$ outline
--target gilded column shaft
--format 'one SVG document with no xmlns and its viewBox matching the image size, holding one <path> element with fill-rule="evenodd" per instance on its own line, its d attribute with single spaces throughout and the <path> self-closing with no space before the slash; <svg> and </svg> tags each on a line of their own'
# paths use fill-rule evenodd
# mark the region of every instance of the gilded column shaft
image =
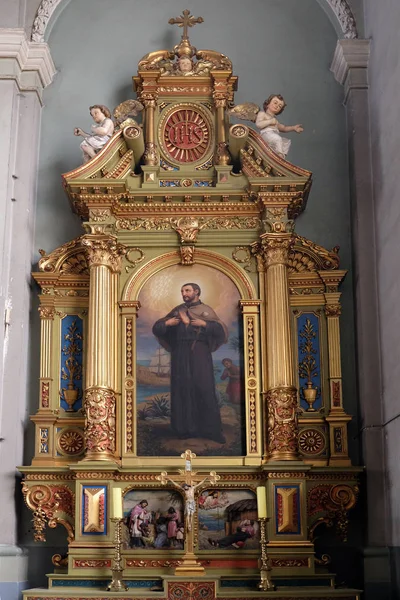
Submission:
<svg viewBox="0 0 400 600">
<path fill-rule="evenodd" d="M 340 331 L 339 316 L 328 316 L 327 319 L 328 341 L 329 357 L 329 366 L 330 378 L 342 378 L 341 365 L 340 336 Z M 340 311 L 340 306 L 326 308 L 334 308 L 337 312 Z"/>
<path fill-rule="evenodd" d="M 52 362 L 53 330 L 55 310 L 53 306 L 40 306 L 39 310 L 41 321 L 41 344 L 40 367 L 40 409 L 50 409 L 50 400 L 52 396 Z"/>
<path fill-rule="evenodd" d="M 87 372 L 86 377 L 87 387 L 97 386 L 111 388 L 113 381 L 112 372 L 114 369 L 113 355 L 115 350 L 112 346 L 112 340 L 111 336 L 112 332 L 111 326 L 112 320 L 110 311 L 112 298 L 111 287 L 111 279 L 112 275 L 109 268 L 103 265 L 97 265 L 90 269 L 89 325 Z"/>
<path fill-rule="evenodd" d="M 289 313 L 289 299 L 287 279 L 287 267 L 283 264 L 272 264 L 267 271 L 266 285 L 267 297 L 267 349 L 268 355 L 272 358 L 268 362 L 268 384 L 269 388 L 281 386 L 293 386 L 293 362 Z"/>
<path fill-rule="evenodd" d="M 81 242 L 86 247 L 90 273 L 88 355 L 85 398 L 84 405 L 86 417 L 85 427 L 86 453 L 85 460 L 114 460 L 116 441 L 116 404 L 118 340 L 117 335 L 118 306 L 117 301 L 118 274 L 121 267 L 121 257 L 125 251 L 121 245 L 117 244 L 114 237 L 103 235 L 87 235 Z"/>
<path fill-rule="evenodd" d="M 291 332 L 287 265 L 289 251 L 293 241 L 292 235 L 284 233 L 280 233 L 262 234 L 262 247 L 266 268 L 266 294 L 267 304 L 266 308 L 268 372 L 268 391 L 266 396 L 268 419 L 268 452 L 271 460 L 298 460 L 297 392 L 294 383 L 292 337 Z"/>
<path fill-rule="evenodd" d="M 43 312 L 43 307 L 40 308 L 41 320 L 41 348 L 40 371 L 40 378 L 51 378 L 51 365 L 52 343 L 52 339 L 54 316 L 54 309 L 46 309 L 47 314 Z"/>
<path fill-rule="evenodd" d="M 145 118 L 146 140 L 144 156 L 144 163 L 148 166 L 154 166 L 158 165 L 158 161 L 157 150 L 155 140 L 155 118 L 156 100 L 156 96 L 152 95 L 145 97 L 142 95 L 141 99 L 145 107 Z"/>
</svg>

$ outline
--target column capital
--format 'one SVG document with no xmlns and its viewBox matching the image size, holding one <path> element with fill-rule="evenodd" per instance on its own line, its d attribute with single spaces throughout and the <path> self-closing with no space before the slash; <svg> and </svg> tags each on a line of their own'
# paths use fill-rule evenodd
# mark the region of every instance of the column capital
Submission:
<svg viewBox="0 0 400 600">
<path fill-rule="evenodd" d="M 47 306 L 41 305 L 38 309 L 40 316 L 41 320 L 54 320 L 55 312 L 55 307 L 46 305 Z"/>
<path fill-rule="evenodd" d="M 261 243 L 259 246 L 259 251 L 262 255 L 267 268 L 276 264 L 282 264 L 286 266 L 288 263 L 289 253 L 294 243 L 294 236 L 289 233 L 284 233 L 280 234 L 274 233 L 269 234 L 267 233 L 260 236 Z"/>
<path fill-rule="evenodd" d="M 12 79 L 16 81 L 21 91 L 32 91 L 36 92 L 41 100 L 43 91 L 52 81 L 56 72 L 55 66 L 51 56 L 48 44 L 44 42 L 36 42 L 28 41 L 24 29 L 0 28 L 0 79 Z"/>
<path fill-rule="evenodd" d="M 345 89 L 345 104 L 349 93 L 353 89 L 368 89 L 368 65 L 370 53 L 370 41 L 366 39 L 339 39 L 337 43 L 330 70 L 333 72 L 335 78 Z"/>
<path fill-rule="evenodd" d="M 85 247 L 88 261 L 89 267 L 98 266 L 106 266 L 114 273 L 119 273 L 121 270 L 122 257 L 126 254 L 127 250 L 122 244 L 117 243 L 116 238 L 113 236 L 88 234 L 82 238 L 81 244 Z"/>
</svg>

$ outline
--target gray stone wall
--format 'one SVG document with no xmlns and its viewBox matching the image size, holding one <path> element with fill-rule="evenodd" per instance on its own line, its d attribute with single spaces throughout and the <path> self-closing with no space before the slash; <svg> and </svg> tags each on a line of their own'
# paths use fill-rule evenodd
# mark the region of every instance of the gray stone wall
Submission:
<svg viewBox="0 0 400 600">
<path fill-rule="evenodd" d="M 398 176 L 400 164 L 400 128 L 398 124 L 398 109 L 396 105 L 400 94 L 400 63 L 399 59 L 400 37 L 400 3 L 396 0 L 365 0 L 365 22 L 366 36 L 371 38 L 371 54 L 369 71 L 370 89 L 370 108 L 372 151 L 372 164 L 374 188 L 375 234 L 377 265 L 379 317 L 381 354 L 382 383 L 381 396 L 376 401 L 382 403 L 382 422 L 375 425 L 383 425 L 386 456 L 387 500 L 390 513 L 387 522 L 387 543 L 394 548 L 394 555 L 398 557 L 391 562 L 396 570 L 398 598 L 400 594 L 400 571 L 398 559 L 400 543 L 400 461 L 400 408 L 398 387 L 400 379 L 400 318 L 398 303 L 400 289 L 399 264 L 400 250 L 400 209 Z"/>
</svg>

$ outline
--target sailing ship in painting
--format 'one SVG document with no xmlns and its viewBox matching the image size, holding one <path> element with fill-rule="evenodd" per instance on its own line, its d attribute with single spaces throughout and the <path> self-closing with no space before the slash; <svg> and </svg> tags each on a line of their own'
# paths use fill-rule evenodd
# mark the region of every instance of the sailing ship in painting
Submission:
<svg viewBox="0 0 400 600">
<path fill-rule="evenodd" d="M 162 387 L 170 385 L 170 354 L 166 349 L 159 345 L 156 351 L 151 358 L 149 365 L 137 365 L 137 380 L 139 384 L 143 385 L 158 386 Z"/>
</svg>

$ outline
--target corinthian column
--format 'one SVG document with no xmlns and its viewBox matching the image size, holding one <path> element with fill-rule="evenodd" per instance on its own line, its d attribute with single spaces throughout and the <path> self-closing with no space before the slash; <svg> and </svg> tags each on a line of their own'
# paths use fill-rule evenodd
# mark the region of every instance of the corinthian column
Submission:
<svg viewBox="0 0 400 600">
<path fill-rule="evenodd" d="M 145 151 L 143 156 L 145 165 L 150 166 L 154 166 L 158 165 L 158 160 L 157 149 L 155 141 L 155 115 L 157 94 L 142 94 L 141 99 L 145 107 L 145 128 L 146 134 Z"/>
<path fill-rule="evenodd" d="M 86 385 L 84 407 L 86 417 L 85 426 L 86 455 L 84 460 L 100 460 L 115 461 L 116 437 L 117 356 L 118 340 L 117 331 L 118 315 L 117 294 L 118 278 L 121 268 L 121 260 L 125 250 L 123 246 L 117 243 L 115 237 L 101 234 L 84 236 L 81 243 L 85 246 L 90 272 L 90 285 Z"/>
<path fill-rule="evenodd" d="M 261 236 L 261 244 L 266 270 L 266 319 L 267 341 L 267 372 L 268 390 L 266 396 L 268 415 L 268 452 L 270 460 L 298 460 L 297 392 L 294 384 L 292 339 L 290 323 L 290 314 L 287 267 L 289 251 L 294 239 L 290 233 L 266 233 Z"/>
</svg>

